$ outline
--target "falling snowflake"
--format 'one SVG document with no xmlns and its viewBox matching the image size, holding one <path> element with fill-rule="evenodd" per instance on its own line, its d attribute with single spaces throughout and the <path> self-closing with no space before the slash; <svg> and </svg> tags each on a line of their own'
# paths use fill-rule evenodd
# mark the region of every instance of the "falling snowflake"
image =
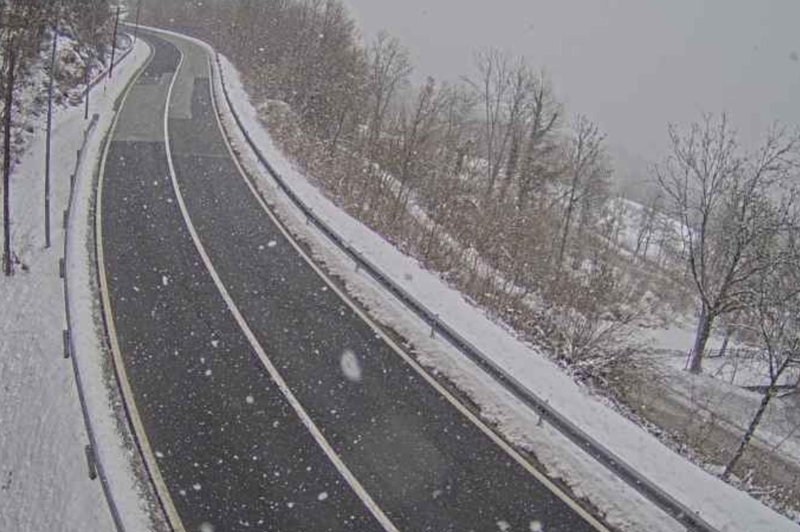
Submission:
<svg viewBox="0 0 800 532">
<path fill-rule="evenodd" d="M 342 372 L 347 379 L 352 382 L 360 382 L 362 378 L 362 370 L 357 356 L 351 350 L 345 350 L 342 355 L 340 360 L 340 364 Z"/>
</svg>

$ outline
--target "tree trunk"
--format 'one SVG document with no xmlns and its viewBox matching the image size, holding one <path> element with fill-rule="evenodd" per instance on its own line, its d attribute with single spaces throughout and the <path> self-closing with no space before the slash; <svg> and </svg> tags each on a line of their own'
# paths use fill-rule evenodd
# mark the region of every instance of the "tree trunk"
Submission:
<svg viewBox="0 0 800 532">
<path fill-rule="evenodd" d="M 713 323 L 714 317 L 707 309 L 704 303 L 696 330 L 695 341 L 689 356 L 688 369 L 692 374 L 699 374 L 702 370 L 702 360 Z"/>
<path fill-rule="evenodd" d="M 7 44 L 8 64 L 6 82 L 5 107 L 3 150 L 3 215 L 4 243 L 3 258 L 5 275 L 10 277 L 13 273 L 13 268 L 11 251 L 10 218 L 10 178 L 11 156 L 11 128 L 13 105 L 14 82 L 17 52 L 15 48 L 13 40 Z"/>
<path fill-rule="evenodd" d="M 719 354 L 720 357 L 724 357 L 726 355 L 728 346 L 733 332 L 732 328 L 728 327 L 730 328 L 726 328 L 726 332 L 723 341 Z"/>
<path fill-rule="evenodd" d="M 723 479 L 728 479 L 733 470 L 743 455 L 746 448 L 751 440 L 765 413 L 767 408 L 775 394 L 777 384 L 783 372 L 788 366 L 789 359 L 787 357 L 783 362 L 770 380 L 770 384 L 758 408 L 738 446 L 736 451 L 726 466 L 722 476 Z"/>
<path fill-rule="evenodd" d="M 563 230 L 561 235 L 557 263 L 557 267 L 561 268 L 563 262 L 572 221 L 572 217 L 575 203 L 575 184 L 576 180 L 573 180 L 572 190 L 571 191 L 564 222 Z"/>
</svg>

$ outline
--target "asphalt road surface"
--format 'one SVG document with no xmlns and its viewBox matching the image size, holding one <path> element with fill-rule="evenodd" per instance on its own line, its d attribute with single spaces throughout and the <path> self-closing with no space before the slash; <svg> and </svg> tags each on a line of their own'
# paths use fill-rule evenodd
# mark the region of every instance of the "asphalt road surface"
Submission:
<svg viewBox="0 0 800 532">
<path fill-rule="evenodd" d="M 212 102 L 206 51 L 187 41 L 145 33 L 155 55 L 124 104 L 109 149 L 103 180 L 101 221 L 103 254 L 111 304 L 106 317 L 112 320 L 135 404 L 173 506 L 185 530 L 294 530 L 565 531 L 596 530 L 584 512 L 542 482 L 424 378 L 312 268 L 268 216 L 235 165 L 219 127 Z M 283 379 L 280 386 L 260 355 L 265 355 Z M 173 86 L 165 137 L 164 107 L 174 78 Z M 191 230 L 207 255 L 203 258 Z M 216 283 L 206 263 L 214 265 Z M 298 404 L 308 418 L 298 415 Z"/>
</svg>

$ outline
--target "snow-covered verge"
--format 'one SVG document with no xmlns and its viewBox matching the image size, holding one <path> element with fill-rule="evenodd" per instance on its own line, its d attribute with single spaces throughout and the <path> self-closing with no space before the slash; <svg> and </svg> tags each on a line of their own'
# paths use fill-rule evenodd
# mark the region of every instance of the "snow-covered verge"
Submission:
<svg viewBox="0 0 800 532">
<path fill-rule="evenodd" d="M 678 500 L 695 511 L 719 530 L 773 531 L 798 529 L 797 525 L 677 455 L 650 434 L 594 397 L 534 348 L 517 340 L 510 332 L 493 322 L 443 281 L 334 205 L 277 149 L 245 93 L 235 68 L 223 59 L 223 75 L 238 115 L 264 155 L 309 207 L 355 249 L 379 267 L 388 277 L 432 310 L 497 363 L 592 436 Z M 355 270 L 351 261 L 306 223 L 304 217 L 286 198 L 277 192 L 272 181 L 250 151 L 223 105 L 227 128 L 252 175 L 256 177 L 263 194 L 272 203 L 292 232 L 311 246 L 315 254 L 379 320 L 405 337 L 423 363 L 446 376 L 479 405 L 484 416 L 491 421 L 512 441 L 534 453 L 552 475 L 564 479 L 578 495 L 583 495 L 598 507 L 612 525 L 626 530 L 665 530 L 682 528 L 548 426 L 538 424 L 538 417 L 450 345 L 435 338 L 431 340 L 427 326 L 366 275 Z"/>
<path fill-rule="evenodd" d="M 96 164 L 104 138 L 114 118 L 114 105 L 131 78 L 149 57 L 149 47 L 140 41 L 130 55 L 115 70 L 114 80 L 99 83 L 92 94 L 91 113 L 99 113 L 99 120 L 88 134 L 76 176 L 72 206 L 69 218 L 70 244 L 67 257 L 74 350 L 72 361 L 63 358 L 62 331 L 65 327 L 64 286 L 59 274 L 59 260 L 64 250 L 63 212 L 67 209 L 70 196 L 70 176 L 76 169 L 76 152 L 82 146 L 89 121 L 84 121 L 82 106 L 57 108 L 53 120 L 52 227 L 52 247 L 44 249 L 43 214 L 45 136 L 41 122 L 33 128 L 12 177 L 13 248 L 20 261 L 13 278 L 0 278 L 0 425 L 0 530 L 58 530 L 69 531 L 114 530 L 115 522 L 100 481 L 89 479 L 85 447 L 89 441 L 73 369 L 77 367 L 96 443 L 95 451 L 103 477 L 111 488 L 115 509 L 127 530 L 151 530 L 151 519 L 131 460 L 135 457 L 119 430 L 119 424 L 102 361 L 101 341 L 93 308 L 90 268 L 90 235 L 89 217 Z"/>
</svg>

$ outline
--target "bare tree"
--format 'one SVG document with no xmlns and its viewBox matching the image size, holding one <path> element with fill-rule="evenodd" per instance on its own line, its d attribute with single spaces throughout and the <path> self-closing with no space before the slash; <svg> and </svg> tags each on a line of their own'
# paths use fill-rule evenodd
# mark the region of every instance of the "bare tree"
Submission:
<svg viewBox="0 0 800 532">
<path fill-rule="evenodd" d="M 775 245 L 784 248 L 773 256 L 772 267 L 760 271 L 751 284 L 756 295 L 753 307 L 749 311 L 754 328 L 760 340 L 761 350 L 768 373 L 768 383 L 765 388 L 764 395 L 739 444 L 727 464 L 722 476 L 728 478 L 740 460 L 753 437 L 786 372 L 790 367 L 800 365 L 800 260 L 792 236 Z"/>
<path fill-rule="evenodd" d="M 682 225 L 681 238 L 690 276 L 699 300 L 700 313 L 693 347 L 690 352 L 688 370 L 699 374 L 710 332 L 716 319 L 720 316 L 747 306 L 748 283 L 755 275 L 768 266 L 763 249 L 775 234 L 787 230 L 789 205 L 775 200 L 796 167 L 800 137 L 780 128 L 771 130 L 761 147 L 753 154 L 743 154 L 724 114 L 719 120 L 707 114 L 701 124 L 694 124 L 683 134 L 676 127 L 670 126 L 671 154 L 667 160 L 656 168 L 656 176 L 668 204 L 668 213 Z"/>
<path fill-rule="evenodd" d="M 516 173 L 518 159 L 520 155 L 523 131 L 523 124 L 530 111 L 530 98 L 535 82 L 535 77 L 522 56 L 514 61 L 506 54 L 494 49 L 486 49 L 476 53 L 474 59 L 477 75 L 475 79 L 466 79 L 483 109 L 482 124 L 486 166 L 486 179 L 485 198 L 491 198 L 495 191 L 496 183 L 504 166 L 507 172 L 504 189 Z"/>
<path fill-rule="evenodd" d="M 531 104 L 531 121 L 527 135 L 527 139 L 519 179 L 517 202 L 519 210 L 525 210 L 534 190 L 541 192 L 544 186 L 559 175 L 561 170 L 558 158 L 558 144 L 556 140 L 556 134 L 563 111 L 560 103 L 556 101 L 550 84 L 543 74 L 535 82 Z"/>
<path fill-rule="evenodd" d="M 412 69 L 407 52 L 396 38 L 390 37 L 386 32 L 380 32 L 368 50 L 368 62 L 369 66 L 368 81 L 368 88 L 371 108 L 369 120 L 367 142 L 367 152 L 373 154 L 381 134 L 388 109 L 398 90 L 407 82 Z"/>
<path fill-rule="evenodd" d="M 574 122 L 571 136 L 567 143 L 565 156 L 568 180 L 564 197 L 564 213 L 556 263 L 558 268 L 563 264 L 575 212 L 579 203 L 584 201 L 594 181 L 607 178 L 608 172 L 603 160 L 604 155 L 603 146 L 604 136 L 599 130 L 598 126 L 581 114 Z"/>
<path fill-rule="evenodd" d="M 406 208 L 411 190 L 416 184 L 425 180 L 432 171 L 432 151 L 434 146 L 435 132 L 439 122 L 441 112 L 446 101 L 443 94 L 436 84 L 434 79 L 429 77 L 418 93 L 414 106 L 410 111 L 403 109 L 399 122 L 398 139 L 393 149 L 395 165 L 389 166 L 399 181 L 400 189 L 397 193 L 390 217 L 393 221 L 401 217 Z"/>
</svg>

